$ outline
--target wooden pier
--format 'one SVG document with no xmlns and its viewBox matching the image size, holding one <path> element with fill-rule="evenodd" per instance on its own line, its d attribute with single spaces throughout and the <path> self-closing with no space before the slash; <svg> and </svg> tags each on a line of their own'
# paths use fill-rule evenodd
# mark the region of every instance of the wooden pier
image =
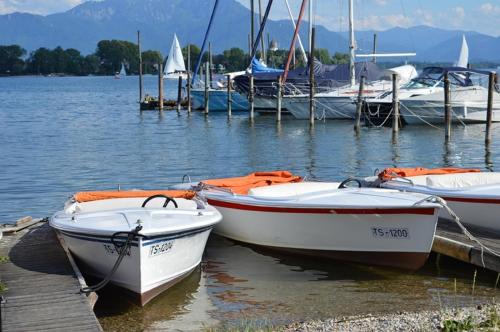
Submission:
<svg viewBox="0 0 500 332">
<path fill-rule="evenodd" d="M 27 220 L 16 227 L 4 230 L 4 235 L 0 243 L 0 255 L 8 258 L 0 264 L 0 275 L 1 281 L 6 288 L 5 292 L 1 294 L 5 300 L 1 307 L 1 331 L 103 331 L 92 309 L 96 299 L 95 294 L 88 297 L 78 291 L 85 282 L 73 261 L 71 256 L 57 236 L 47 223 Z"/>
<path fill-rule="evenodd" d="M 481 250 L 481 247 L 462 233 L 458 225 L 450 221 L 440 219 L 438 225 L 432 249 L 436 253 L 452 257 L 456 259 L 495 271 L 500 273 L 500 257 L 494 255 L 486 250 Z M 500 253 L 500 233 L 476 227 L 466 225 L 469 232 L 479 240 L 482 244 L 495 251 Z"/>
</svg>

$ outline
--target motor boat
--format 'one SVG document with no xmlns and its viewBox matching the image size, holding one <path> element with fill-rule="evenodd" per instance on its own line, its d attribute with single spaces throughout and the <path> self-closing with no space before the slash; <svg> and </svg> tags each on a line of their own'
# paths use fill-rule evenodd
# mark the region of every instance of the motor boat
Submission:
<svg viewBox="0 0 500 332">
<path fill-rule="evenodd" d="M 330 89 L 315 94 L 314 98 L 315 104 L 315 118 L 320 119 L 355 119 L 356 116 L 357 100 L 359 92 L 359 83 L 352 85 L 347 85 L 337 88 Z M 408 82 L 416 76 L 416 69 L 410 65 L 405 65 L 385 70 L 384 75 L 375 81 L 369 81 L 365 83 L 363 94 L 364 98 L 374 98 L 385 93 L 392 88 L 391 73 L 397 73 L 401 78 L 399 84 L 404 84 Z M 300 119 L 308 119 L 309 115 L 310 99 L 309 94 L 304 94 L 300 95 L 292 95 L 284 96 L 283 101 L 284 107 L 290 111 L 295 118 Z"/>
<path fill-rule="evenodd" d="M 416 168 L 387 168 L 375 178 L 366 178 L 370 182 L 378 181 L 380 187 L 408 192 L 412 192 L 438 196 L 446 200 L 448 205 L 457 215 L 462 223 L 491 229 L 500 232 L 500 222 L 495 218 L 500 212 L 500 172 L 481 172 L 475 169 L 447 168 L 434 169 Z M 440 216 L 447 219 L 454 219 L 443 209 Z"/>
<path fill-rule="evenodd" d="M 215 227 L 214 232 L 234 240 L 294 253 L 410 269 L 418 269 L 426 260 L 431 248 L 436 227 L 439 205 L 426 201 L 427 195 L 400 192 L 396 190 L 367 188 L 344 188 L 345 183 L 331 182 L 305 182 L 299 177 L 285 171 L 253 173 L 243 177 L 202 181 L 196 188 L 209 204 L 217 208 L 223 214 L 223 221 Z"/>
<path fill-rule="evenodd" d="M 82 269 L 90 275 L 100 278 L 108 278 L 113 283 L 132 292 L 137 297 L 139 304 L 144 305 L 157 295 L 190 274 L 199 264 L 210 232 L 214 225 L 220 221 L 222 217 L 218 211 L 198 198 L 194 192 L 185 191 L 109 191 L 107 192 L 83 192 L 75 194 L 67 201 L 63 210 L 56 213 L 51 217 L 49 223 L 60 234 L 70 250 L 82 264 Z"/>
</svg>

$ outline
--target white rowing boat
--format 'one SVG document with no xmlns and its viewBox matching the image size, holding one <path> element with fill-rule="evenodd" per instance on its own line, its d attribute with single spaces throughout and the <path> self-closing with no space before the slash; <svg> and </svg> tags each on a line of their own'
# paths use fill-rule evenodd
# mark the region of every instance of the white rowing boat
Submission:
<svg viewBox="0 0 500 332">
<path fill-rule="evenodd" d="M 214 225 L 221 220 L 221 215 L 217 210 L 198 199 L 191 193 L 170 191 L 156 192 L 130 191 L 132 192 L 108 192 L 90 193 L 91 199 L 98 197 L 94 200 L 85 200 L 80 197 L 89 197 L 89 193 L 77 194 L 68 202 L 63 210 L 54 214 L 50 220 L 50 225 L 61 234 L 70 251 L 83 263 L 85 272 L 91 275 L 102 278 L 109 276 L 111 282 L 135 293 L 142 305 L 186 276 L 199 264 L 210 232 Z M 120 256 L 124 257 L 115 272 L 109 275 Z"/>
</svg>

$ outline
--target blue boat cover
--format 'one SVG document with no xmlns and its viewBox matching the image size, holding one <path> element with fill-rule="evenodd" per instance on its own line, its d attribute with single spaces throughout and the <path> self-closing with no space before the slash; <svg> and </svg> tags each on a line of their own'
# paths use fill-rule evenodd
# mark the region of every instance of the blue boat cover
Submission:
<svg viewBox="0 0 500 332">
<path fill-rule="evenodd" d="M 262 63 L 254 57 L 252 60 L 251 65 L 251 69 L 253 74 L 266 73 L 280 73 L 285 72 L 281 69 L 279 69 L 268 67 Z"/>
</svg>

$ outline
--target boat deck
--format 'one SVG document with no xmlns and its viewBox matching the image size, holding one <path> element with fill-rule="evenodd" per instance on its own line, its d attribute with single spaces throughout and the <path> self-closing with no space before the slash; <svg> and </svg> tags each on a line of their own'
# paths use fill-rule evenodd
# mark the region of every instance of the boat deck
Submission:
<svg viewBox="0 0 500 332">
<path fill-rule="evenodd" d="M 471 240 L 463 234 L 458 225 L 450 221 L 440 219 L 438 225 L 432 250 L 437 253 L 452 257 L 456 259 L 495 271 L 500 273 L 500 257 L 491 253 L 486 250 L 482 250 L 478 243 Z M 500 233 L 478 227 L 466 226 L 470 233 L 478 239 L 482 244 L 495 251 L 500 253 Z"/>
<path fill-rule="evenodd" d="M 0 331 L 26 331 L 30 330 L 45 331 L 103 331 L 92 309 L 90 299 L 79 292 L 81 281 L 78 269 L 74 270 L 71 258 L 61 245 L 56 234 L 47 223 L 33 223 L 30 227 L 21 230 L 11 235 L 5 234 L 0 242 L 0 255 L 9 257 L 6 261 L 0 263 L 0 278 L 6 289 L 2 294 L 5 300 L 1 307 Z"/>
</svg>

